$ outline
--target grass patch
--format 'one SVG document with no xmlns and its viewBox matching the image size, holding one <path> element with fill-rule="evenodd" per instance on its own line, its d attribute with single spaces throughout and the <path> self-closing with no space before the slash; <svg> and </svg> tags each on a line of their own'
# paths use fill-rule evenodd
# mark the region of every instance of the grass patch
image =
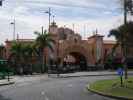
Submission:
<svg viewBox="0 0 133 100">
<path fill-rule="evenodd" d="M 93 91 L 98 92 L 100 93 L 109 95 L 114 96 L 124 97 L 133 99 L 133 78 L 129 78 L 128 80 L 124 80 L 124 82 L 123 86 L 121 86 L 120 81 L 120 79 L 106 80 L 97 81 L 89 85 L 89 89 Z"/>
</svg>

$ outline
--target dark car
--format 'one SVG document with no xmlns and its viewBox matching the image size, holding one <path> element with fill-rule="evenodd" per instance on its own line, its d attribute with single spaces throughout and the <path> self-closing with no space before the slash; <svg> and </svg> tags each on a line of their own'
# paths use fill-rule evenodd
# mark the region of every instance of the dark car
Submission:
<svg viewBox="0 0 133 100">
<path fill-rule="evenodd" d="M 127 57 L 125 61 L 127 66 L 129 69 L 133 69 L 133 57 Z"/>
</svg>

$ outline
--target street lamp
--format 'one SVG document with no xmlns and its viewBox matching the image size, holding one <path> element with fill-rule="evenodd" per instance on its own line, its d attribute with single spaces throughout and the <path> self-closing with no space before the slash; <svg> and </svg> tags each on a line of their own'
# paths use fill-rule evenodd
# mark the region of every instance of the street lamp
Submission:
<svg viewBox="0 0 133 100">
<path fill-rule="evenodd" d="M 10 24 L 13 25 L 13 40 L 15 40 L 15 35 L 16 27 L 15 23 L 16 25 L 15 19 L 14 17 L 13 23 L 12 21 Z"/>
<path fill-rule="evenodd" d="M 47 13 L 49 16 L 49 31 L 50 33 L 50 29 L 51 17 L 51 8 L 49 8 L 49 10 L 44 13 Z"/>
</svg>

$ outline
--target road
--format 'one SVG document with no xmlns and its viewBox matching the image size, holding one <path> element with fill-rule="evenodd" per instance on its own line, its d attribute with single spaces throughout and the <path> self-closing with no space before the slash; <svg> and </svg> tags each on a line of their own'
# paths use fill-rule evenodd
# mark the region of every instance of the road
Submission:
<svg viewBox="0 0 133 100">
<path fill-rule="evenodd" d="M 27 82 L 17 83 L 13 85 L 8 86 L 4 86 L 0 87 L 0 100 L 116 100 L 114 99 L 113 99 L 105 97 L 89 92 L 86 88 L 87 84 L 93 82 L 97 80 L 103 79 L 114 78 L 115 76 L 96 76 L 94 77 L 86 77 L 68 78 L 52 78 L 37 80 L 29 81 Z"/>
</svg>

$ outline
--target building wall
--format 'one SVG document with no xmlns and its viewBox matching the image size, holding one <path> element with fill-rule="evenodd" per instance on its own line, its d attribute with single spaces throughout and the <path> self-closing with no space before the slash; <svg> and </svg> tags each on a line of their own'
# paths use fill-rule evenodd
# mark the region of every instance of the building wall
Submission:
<svg viewBox="0 0 133 100">
<path fill-rule="evenodd" d="M 13 43 L 15 41 L 10 40 L 6 40 L 5 43 L 5 50 L 6 48 L 5 58 L 8 59 L 10 57 L 11 53 L 10 51 Z M 19 39 L 17 40 L 16 41 L 23 44 L 29 44 L 33 43 L 34 40 L 32 39 Z"/>
<path fill-rule="evenodd" d="M 105 41 L 104 44 L 104 51 L 103 51 L 105 55 L 105 53 L 106 51 L 106 54 L 110 54 L 111 53 L 113 48 L 116 43 L 117 42 L 111 41 Z M 116 49 L 115 53 L 114 51 L 114 56 L 122 57 L 123 55 L 122 54 L 122 50 L 120 46 L 119 45 Z"/>
<path fill-rule="evenodd" d="M 0 46 L 0 59 L 4 59 L 6 56 L 6 50 L 4 46 L 2 46 L 4 45 Z"/>
<path fill-rule="evenodd" d="M 63 60 L 65 57 L 66 56 L 73 52 L 79 53 L 83 55 L 86 58 L 87 64 L 95 64 L 100 61 L 100 63 L 103 63 L 104 55 L 105 57 L 105 52 L 110 53 L 112 49 L 115 44 L 114 41 L 105 41 L 103 40 L 103 36 L 96 34 L 88 38 L 88 40 L 82 40 L 81 36 L 77 34 L 76 34 L 70 29 L 66 28 L 65 29 L 61 28 L 61 29 L 54 23 L 55 24 L 50 27 L 51 28 L 50 30 L 51 38 L 55 40 L 55 44 L 53 45 L 54 51 L 55 52 L 50 52 L 47 48 L 47 59 L 51 58 L 55 60 L 59 57 L 63 63 Z M 6 46 L 5 44 L 6 52 L 6 58 L 8 58 L 10 54 L 10 50 L 12 42 L 13 41 L 6 41 Z M 60 30 L 64 30 L 66 29 L 66 30 L 65 33 L 67 38 L 63 38 L 62 40 L 59 35 L 63 33 L 57 33 L 59 32 L 65 32 L 63 31 L 57 31 Z M 20 42 L 24 44 L 27 43 L 31 43 L 35 40 L 17 40 Z M 118 47 L 116 53 L 117 54 L 122 55 L 122 52 L 120 47 Z M 71 38 L 70 36 L 71 34 Z"/>
<path fill-rule="evenodd" d="M 101 50 L 100 51 L 99 53 L 101 53 L 99 57 L 97 57 L 97 50 L 95 38 L 87 40 L 62 40 L 56 41 L 56 44 L 54 46 L 54 52 L 48 52 L 48 49 L 47 51 L 47 55 L 49 55 L 55 58 L 54 59 L 58 58 L 57 57 L 57 56 L 63 60 L 65 56 L 73 52 L 76 52 L 82 54 L 84 57 L 85 55 L 86 61 L 87 59 L 87 64 L 95 64 L 99 59 L 103 59 L 104 57 L 104 55 L 107 49 L 107 53 L 110 53 L 114 45 L 115 44 L 106 44 L 105 42 L 105 44 L 101 41 L 100 45 L 103 47 L 99 48 L 101 47 L 97 47 Z M 10 51 L 11 46 L 12 42 L 10 41 L 6 41 L 6 46 L 5 44 L 6 52 L 6 57 L 7 59 L 10 55 L 11 54 Z M 116 52 L 116 54 L 122 54 L 120 48 L 121 47 L 119 47 Z M 22 42 L 25 43 L 27 42 Z M 98 42 L 99 44 L 99 41 Z M 102 43 L 104 44 L 101 44 Z"/>
</svg>

